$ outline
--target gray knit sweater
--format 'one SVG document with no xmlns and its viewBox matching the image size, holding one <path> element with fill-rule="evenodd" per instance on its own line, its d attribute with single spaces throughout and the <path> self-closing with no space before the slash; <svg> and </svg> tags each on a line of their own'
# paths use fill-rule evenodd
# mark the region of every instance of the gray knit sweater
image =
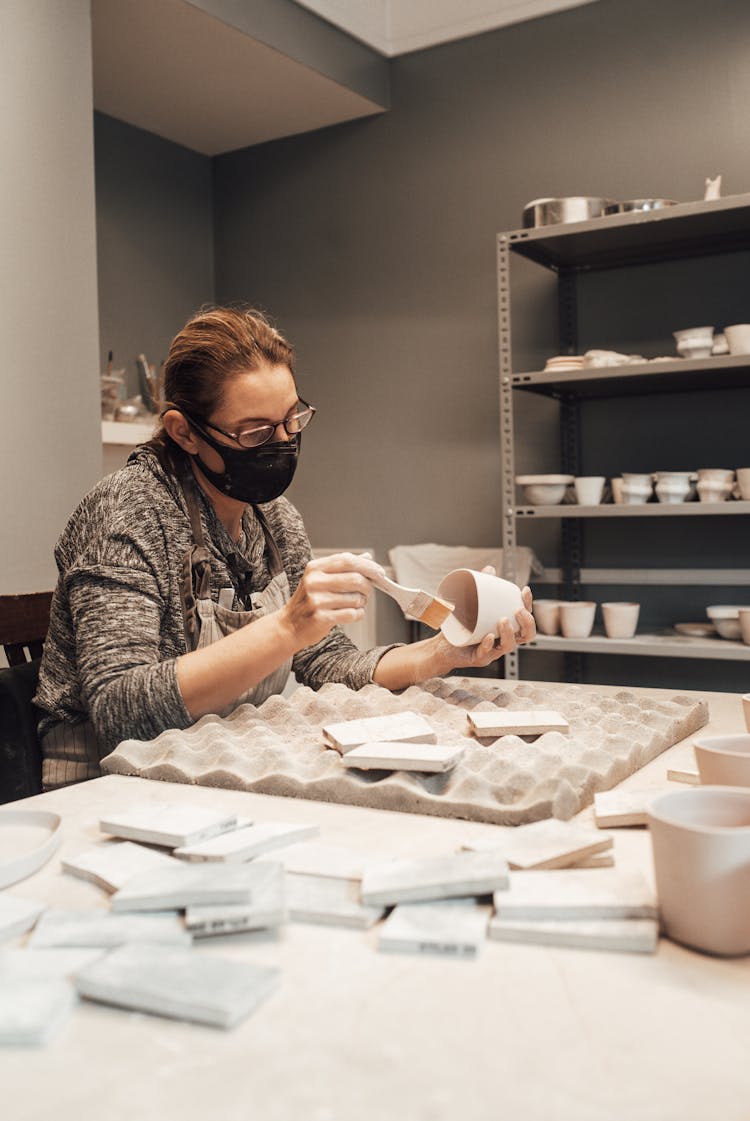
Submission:
<svg viewBox="0 0 750 1121">
<path fill-rule="evenodd" d="M 186 728 L 191 722 L 177 682 L 175 662 L 186 649 L 179 585 L 182 560 L 192 543 L 187 507 L 178 481 L 162 467 L 155 453 L 146 445 L 135 450 L 125 467 L 102 480 L 84 499 L 72 515 L 57 544 L 55 554 L 59 573 L 35 702 L 45 712 L 38 728 L 42 736 L 58 721 L 78 722 L 91 719 L 103 757 L 125 738 L 151 739 L 167 728 Z M 240 544 L 233 543 L 211 506 L 201 493 L 201 518 L 211 561 L 211 595 L 217 600 L 220 588 L 235 587 L 234 610 L 250 607 L 246 595 L 262 590 L 271 578 L 263 533 L 251 508 L 246 508 Z M 299 681 L 315 689 L 327 682 L 341 682 L 356 690 L 369 682 L 385 647 L 361 653 L 337 627 L 324 640 L 296 654 L 292 668 Z M 280 554 L 293 592 L 312 553 L 300 515 L 290 502 L 282 497 L 262 507 Z"/>
</svg>

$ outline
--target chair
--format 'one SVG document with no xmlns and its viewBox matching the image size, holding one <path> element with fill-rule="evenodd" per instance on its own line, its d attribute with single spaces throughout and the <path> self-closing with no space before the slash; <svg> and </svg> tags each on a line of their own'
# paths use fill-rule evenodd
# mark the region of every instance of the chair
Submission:
<svg viewBox="0 0 750 1121">
<path fill-rule="evenodd" d="M 0 804 L 41 793 L 41 750 L 37 733 L 38 716 L 32 702 L 37 686 L 42 648 L 48 630 L 52 592 L 44 592 L 21 595 L 0 595 L 0 638 L 9 666 L 0 670 Z"/>
</svg>

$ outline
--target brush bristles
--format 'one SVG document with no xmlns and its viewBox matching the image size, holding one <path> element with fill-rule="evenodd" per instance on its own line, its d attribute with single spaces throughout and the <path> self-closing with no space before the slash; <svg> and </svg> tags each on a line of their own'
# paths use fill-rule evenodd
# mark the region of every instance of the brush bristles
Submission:
<svg viewBox="0 0 750 1121">
<path fill-rule="evenodd" d="M 405 611 L 406 615 L 419 621 L 433 629 L 439 629 L 442 623 L 454 610 L 454 605 L 435 596 L 430 595 L 421 591 L 408 606 Z"/>
</svg>

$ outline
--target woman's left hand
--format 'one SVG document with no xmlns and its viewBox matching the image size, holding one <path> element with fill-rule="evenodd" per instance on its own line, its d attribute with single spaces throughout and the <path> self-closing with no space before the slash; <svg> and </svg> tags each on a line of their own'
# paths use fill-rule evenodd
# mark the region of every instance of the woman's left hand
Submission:
<svg viewBox="0 0 750 1121">
<path fill-rule="evenodd" d="M 455 647 L 439 632 L 433 640 L 436 644 L 435 656 L 439 663 L 444 663 L 444 667 L 438 671 L 445 673 L 450 669 L 484 667 L 513 651 L 519 646 L 531 641 L 536 636 L 536 628 L 532 613 L 533 600 L 530 588 L 527 586 L 522 589 L 523 608 L 516 613 L 517 632 L 509 619 L 505 618 L 498 621 L 496 632 L 487 634 L 478 644 L 468 647 Z"/>
</svg>

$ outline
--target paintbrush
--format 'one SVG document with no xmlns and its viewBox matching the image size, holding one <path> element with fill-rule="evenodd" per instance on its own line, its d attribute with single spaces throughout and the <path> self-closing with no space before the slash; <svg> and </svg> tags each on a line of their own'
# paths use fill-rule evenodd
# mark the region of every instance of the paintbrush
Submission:
<svg viewBox="0 0 750 1121">
<path fill-rule="evenodd" d="M 377 563 L 371 562 L 364 574 L 373 586 L 391 596 L 399 605 L 406 616 L 423 623 L 433 629 L 438 629 L 446 618 L 454 611 L 454 605 L 445 600 L 421 590 L 403 586 L 388 578 Z"/>
</svg>

